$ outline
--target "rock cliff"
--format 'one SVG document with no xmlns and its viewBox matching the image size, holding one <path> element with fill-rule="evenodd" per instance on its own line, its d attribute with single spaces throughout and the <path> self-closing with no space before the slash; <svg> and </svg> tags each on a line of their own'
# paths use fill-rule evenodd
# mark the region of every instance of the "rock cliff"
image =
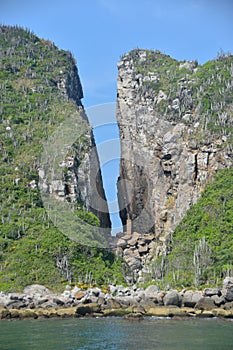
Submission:
<svg viewBox="0 0 233 350">
<path fill-rule="evenodd" d="M 21 153 L 27 153 L 27 146 L 33 154 L 34 142 L 41 146 L 45 144 L 52 132 L 57 132 L 60 123 L 65 121 L 69 116 L 73 115 L 72 122 L 76 124 L 73 129 L 73 136 L 74 146 L 68 137 L 67 142 L 71 142 L 65 149 L 66 153 L 61 161 L 61 167 L 63 171 L 63 179 L 58 180 L 54 177 L 49 180 L 46 176 L 46 171 L 34 161 L 34 168 L 39 168 L 40 177 L 50 194 L 66 201 L 76 203 L 79 209 L 93 212 L 100 220 L 101 226 L 110 230 L 111 224 L 101 176 L 100 168 L 93 134 L 82 105 L 83 92 L 75 60 L 69 51 L 60 50 L 50 41 L 41 39 L 19 27 L 0 26 L 0 31 L 2 48 L 1 55 L 2 86 L 3 102 L 1 124 L 5 128 L 2 143 L 4 148 L 6 142 L 10 148 L 9 138 L 15 144 L 13 153 L 20 151 L 20 147 L 24 148 Z M 19 184 L 27 174 L 20 174 L 20 168 L 27 169 L 22 165 L 17 167 Z M 37 188 L 37 180 L 28 181 L 31 187 Z M 16 153 L 10 166 L 14 167 L 18 161 Z M 38 148 L 27 162 L 30 163 L 33 157 L 38 157 Z M 79 137 L 75 139 L 75 127 L 83 132 L 76 133 Z M 9 156 L 5 158 L 6 164 L 11 162 Z M 52 164 L 47 164 L 48 168 Z"/>
<path fill-rule="evenodd" d="M 92 251 L 91 244 L 96 247 L 99 242 L 105 243 L 110 231 L 110 222 L 93 135 L 81 102 L 83 94 L 75 61 L 70 52 L 61 50 L 52 42 L 38 37 L 28 30 L 15 26 L 0 26 L 0 88 L 1 96 L 0 119 L 0 204 L 0 290 L 20 290 L 26 285 L 36 281 L 43 284 L 58 287 L 63 279 L 68 281 L 84 279 L 86 275 L 93 276 L 101 265 L 102 272 L 104 261 L 98 258 L 99 250 Z M 58 206 L 68 208 L 66 226 L 60 229 L 57 219 L 64 220 L 63 212 L 58 210 Z M 53 199 L 58 204 L 54 211 L 47 206 L 47 197 Z M 99 224 L 104 228 L 99 230 Z M 79 243 L 84 243 L 89 248 Z"/>
<path fill-rule="evenodd" d="M 39 171 L 40 179 L 42 183 L 42 187 L 55 198 L 74 204 L 75 208 L 91 212 L 99 218 L 101 227 L 107 229 L 104 231 L 110 235 L 111 223 L 106 199 L 102 181 L 101 171 L 93 133 L 88 121 L 86 114 L 81 101 L 83 97 L 83 93 L 76 64 L 71 55 L 69 57 L 69 70 L 64 72 L 60 71 L 60 77 L 54 77 L 53 82 L 59 91 L 67 101 L 73 101 L 78 111 L 71 117 L 67 114 L 70 119 L 65 125 L 68 129 L 69 136 L 63 139 L 67 144 L 61 152 L 67 152 L 63 155 L 59 154 L 59 167 L 62 171 L 62 176 L 59 171 L 54 176 L 46 176 L 51 170 L 51 165 L 55 162 L 46 161 L 45 167 L 42 166 Z M 56 143 L 62 140 L 61 133 L 65 134 L 62 126 L 52 141 L 56 147 L 60 146 Z M 56 158 L 52 147 L 52 157 Z M 56 140 L 57 135 L 61 139 Z"/>
<path fill-rule="evenodd" d="M 195 61 L 189 62 L 184 61 L 180 62 L 158 51 L 141 50 L 137 49 L 123 56 L 118 65 L 119 73 L 118 77 L 117 118 L 120 132 L 121 146 L 121 154 L 120 175 L 118 183 L 118 194 L 121 219 L 126 231 L 128 222 L 128 230 L 143 233 L 154 233 L 159 241 L 164 241 L 173 231 L 191 205 L 197 201 L 206 185 L 218 170 L 232 166 L 233 80 L 233 56 L 222 54 L 216 60 L 210 61 L 202 66 Z"/>
</svg>

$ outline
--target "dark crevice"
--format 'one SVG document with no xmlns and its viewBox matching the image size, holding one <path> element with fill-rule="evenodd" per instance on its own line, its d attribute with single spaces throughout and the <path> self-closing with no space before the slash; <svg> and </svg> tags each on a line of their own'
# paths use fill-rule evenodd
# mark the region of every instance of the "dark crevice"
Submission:
<svg viewBox="0 0 233 350">
<path fill-rule="evenodd" d="M 162 159 L 166 161 L 171 159 L 172 158 L 171 154 L 167 154 L 165 155 L 164 155 Z"/>
<path fill-rule="evenodd" d="M 210 153 L 208 151 L 207 156 L 207 170 L 209 166 L 209 163 Z"/>
<path fill-rule="evenodd" d="M 198 167 L 197 154 L 195 154 L 195 158 L 194 171 L 194 182 L 196 182 L 198 174 Z"/>
<path fill-rule="evenodd" d="M 164 170 L 164 175 L 167 177 L 171 177 L 171 171 Z"/>
</svg>

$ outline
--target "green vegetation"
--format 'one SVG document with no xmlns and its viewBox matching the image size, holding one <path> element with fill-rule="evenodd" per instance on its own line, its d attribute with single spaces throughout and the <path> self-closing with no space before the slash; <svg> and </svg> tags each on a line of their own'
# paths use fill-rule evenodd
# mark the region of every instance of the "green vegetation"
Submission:
<svg viewBox="0 0 233 350">
<path fill-rule="evenodd" d="M 191 133 L 187 135 L 191 142 L 195 141 L 195 146 L 198 147 L 202 144 L 204 139 L 210 141 L 224 135 L 228 148 L 232 150 L 233 139 L 232 132 L 233 122 L 232 113 L 233 89 L 232 85 L 233 63 L 233 55 L 229 53 L 219 53 L 217 59 L 209 61 L 202 65 L 198 65 L 197 61 L 188 62 L 184 61 L 178 61 L 165 54 L 158 51 L 144 50 L 137 49 L 130 52 L 130 57 L 134 62 L 135 76 L 137 80 L 139 76 L 148 77 L 148 80 L 143 79 L 138 94 L 151 97 L 152 101 L 156 98 L 160 90 L 166 94 L 166 98 L 155 104 L 155 109 L 159 115 L 163 115 L 168 121 L 181 121 L 189 124 Z M 200 125 L 198 129 L 193 128 L 194 123 L 199 121 Z M 145 56 L 145 60 L 140 57 L 143 52 Z M 189 119 L 184 118 L 188 113 Z"/>
<path fill-rule="evenodd" d="M 218 172 L 214 181 L 207 186 L 198 202 L 191 207 L 172 235 L 169 254 L 154 261 L 152 268 L 153 272 L 151 277 L 160 280 L 162 285 L 182 286 L 218 285 L 224 277 L 233 273 L 233 185 L 233 168 L 224 170 Z"/>
<path fill-rule="evenodd" d="M 40 283 L 54 289 L 61 289 L 64 283 L 95 283 L 103 285 L 111 282 L 123 283 L 122 262 L 107 250 L 81 245 L 73 235 L 72 229 L 78 223 L 77 236 L 81 235 L 94 241 L 99 232 L 94 227 L 99 227 L 99 220 L 95 215 L 84 210 L 85 206 L 79 197 L 73 207 L 74 213 L 64 236 L 53 223 L 45 210 L 38 186 L 39 179 L 38 172 L 40 155 L 43 150 L 43 143 L 66 118 L 77 113 L 77 105 L 81 106 L 82 91 L 74 59 L 70 53 L 59 49 L 51 42 L 39 38 L 29 31 L 18 27 L 0 26 L 0 93 L 1 97 L 0 116 L 0 242 L 0 290 L 13 291 L 20 290 L 28 284 Z M 155 105 L 158 115 L 164 114 L 168 120 L 190 123 L 190 134 L 186 136 L 190 143 L 195 140 L 195 147 L 219 137 L 223 141 L 218 147 L 227 147 L 229 155 L 232 150 L 232 117 L 233 105 L 232 72 L 233 56 L 229 54 L 221 54 L 217 59 L 200 66 L 195 62 L 188 66 L 156 51 L 146 51 L 146 60 L 140 62 L 138 49 L 130 53 L 135 60 L 135 74 L 153 76 L 152 80 L 144 81 L 139 94 L 147 93 L 154 98 L 162 91 L 168 96 Z M 174 286 L 188 285 L 217 284 L 219 279 L 232 272 L 233 256 L 233 217 L 232 213 L 233 199 L 233 171 L 229 169 L 218 173 L 214 182 L 207 187 L 198 203 L 191 208 L 176 230 L 171 240 L 170 254 L 159 258 L 153 264 L 151 279 L 161 280 L 161 285 L 170 284 Z M 70 155 L 77 154 L 75 165 L 79 166 L 91 146 L 89 137 L 83 134 L 74 144 Z M 64 168 L 64 181 L 69 180 L 69 170 Z M 174 99 L 179 99 L 178 109 L 172 107 Z M 198 130 L 192 127 L 197 120 L 200 124 Z M 184 118 L 189 113 L 189 119 Z"/>
<path fill-rule="evenodd" d="M 202 146 L 224 150 L 226 157 L 232 157 L 233 133 L 233 54 L 220 52 L 216 59 L 209 61 L 199 66 L 197 61 L 178 61 L 163 53 L 156 51 L 136 49 L 130 52 L 125 59 L 134 71 L 134 78 L 137 83 L 137 96 L 142 97 L 142 102 L 152 106 L 156 117 L 164 119 L 175 124 L 182 123 L 188 126 L 181 137 L 190 149 L 199 150 Z M 154 260 L 151 267 L 152 271 L 147 283 L 155 282 L 164 288 L 168 285 L 175 287 L 190 286 L 217 285 L 224 276 L 233 275 L 233 214 L 232 210 L 233 200 L 233 172 L 231 168 L 218 173 L 214 182 L 208 185 L 198 203 L 193 205 L 170 238 L 167 254 L 159 257 Z M 172 207 L 174 199 L 171 195 L 171 201 L 166 203 L 167 208 Z M 222 156 L 217 154 L 216 158 Z"/>
<path fill-rule="evenodd" d="M 122 282 L 121 264 L 112 253 L 100 249 L 88 248 L 68 239 L 69 231 L 66 236 L 60 232 L 50 220 L 41 200 L 38 184 L 38 173 L 40 153 L 43 149 L 43 141 L 48 138 L 66 117 L 77 113 L 77 105 L 81 105 L 82 89 L 80 84 L 74 59 L 70 53 L 59 49 L 51 42 L 39 38 L 29 31 L 18 27 L 0 26 L 0 93 L 1 97 L 0 118 L 0 174 L 1 178 L 0 185 L 0 290 L 20 290 L 29 283 L 41 283 L 51 288 L 61 288 L 61 283 L 71 282 L 75 281 L 105 283 L 117 281 Z M 83 233 L 89 238 L 95 236 L 95 229 L 85 225 L 85 221 L 94 226 L 99 226 L 99 220 L 94 214 L 83 211 L 84 206 L 80 199 L 76 204 L 76 215 L 82 220 L 77 235 Z M 74 150 L 79 150 L 76 161 L 78 166 L 82 161 L 83 157 L 90 147 L 90 138 L 83 136 L 75 144 Z M 69 81 L 70 85 L 64 86 L 65 82 Z M 65 168 L 64 178 L 68 175 Z"/>
</svg>

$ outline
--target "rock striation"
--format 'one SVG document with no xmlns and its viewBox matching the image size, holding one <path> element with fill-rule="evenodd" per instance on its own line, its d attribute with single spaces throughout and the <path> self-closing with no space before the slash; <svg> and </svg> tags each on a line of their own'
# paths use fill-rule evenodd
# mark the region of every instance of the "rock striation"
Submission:
<svg viewBox="0 0 233 350">
<path fill-rule="evenodd" d="M 120 175 L 118 183 L 118 195 L 121 220 L 127 232 L 127 222 L 130 222 L 131 232 L 152 233 L 162 242 L 169 237 L 186 212 L 199 198 L 206 184 L 211 181 L 216 171 L 232 166 L 232 136 L 231 132 L 233 122 L 232 113 L 233 109 L 232 98 L 233 75 L 232 70 L 233 56 L 224 56 L 215 61 L 211 61 L 200 67 L 196 61 L 190 62 L 180 62 L 158 51 L 141 50 L 137 49 L 123 56 L 118 65 L 117 119 L 120 131 L 121 149 Z"/>
</svg>

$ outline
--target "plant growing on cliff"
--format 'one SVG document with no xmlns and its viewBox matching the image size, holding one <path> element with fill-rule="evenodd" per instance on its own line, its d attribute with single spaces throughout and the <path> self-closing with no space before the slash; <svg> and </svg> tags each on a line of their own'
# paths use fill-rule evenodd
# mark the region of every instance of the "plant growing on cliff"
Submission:
<svg viewBox="0 0 233 350">
<path fill-rule="evenodd" d="M 193 261 L 194 269 L 194 284 L 195 286 L 199 286 L 201 281 L 201 277 L 203 276 L 204 272 L 208 267 L 211 262 L 211 250 L 208 245 L 205 237 L 202 237 L 199 241 L 195 246 L 194 251 Z"/>
<path fill-rule="evenodd" d="M 173 234 L 169 254 L 163 258 L 163 264 L 160 258 L 155 260 L 152 265 L 152 274 L 151 278 L 162 280 L 164 287 L 168 284 L 175 286 L 197 286 L 206 284 L 213 285 L 218 285 L 223 278 L 232 273 L 233 251 L 233 214 L 232 210 L 233 202 L 233 168 L 219 171 L 216 175 L 215 180 L 207 186 L 198 202 L 191 207 L 187 212 L 185 216 L 178 226 Z"/>
<path fill-rule="evenodd" d="M 188 112 L 192 117 L 192 122 L 197 121 L 201 124 L 198 130 L 193 129 L 190 134 L 191 142 L 193 138 L 198 139 L 198 145 L 202 144 L 203 140 L 210 140 L 225 135 L 228 146 L 232 149 L 232 129 L 233 125 L 232 112 L 233 88 L 232 90 L 233 56 L 231 53 L 219 53 L 217 59 L 206 62 L 201 66 L 196 61 L 188 62 L 180 62 L 161 52 L 157 51 L 135 49 L 128 54 L 128 59 L 132 58 L 135 77 L 141 77 L 141 82 L 138 86 L 138 95 L 144 98 L 151 98 L 155 108 L 155 112 L 169 120 L 175 122 L 180 121 L 187 123 L 183 118 Z M 160 90 L 166 94 L 166 99 L 154 104 Z M 173 105 L 176 100 L 178 104 Z M 142 60 L 142 54 L 144 55 Z"/>
<path fill-rule="evenodd" d="M 19 290 L 28 284 L 37 282 L 56 288 L 61 286 L 61 280 L 72 281 L 78 279 L 85 279 L 86 273 L 91 274 L 93 280 L 106 283 L 110 280 L 121 279 L 121 263 L 109 252 L 85 247 L 70 240 L 58 230 L 50 220 L 43 206 L 38 186 L 39 155 L 43 149 L 42 140 L 47 139 L 67 116 L 75 114 L 82 95 L 81 85 L 74 97 L 72 94 L 72 89 L 64 86 L 64 82 L 72 80 L 72 74 L 77 75 L 77 70 L 74 59 L 70 53 L 59 49 L 51 42 L 39 38 L 28 30 L 18 27 L 0 26 L 0 91 L 1 95 L 0 120 L 0 232 L 0 290 Z M 95 215 L 82 210 L 82 204 L 77 203 L 77 217 L 81 218 L 82 223 L 78 229 L 91 238 L 95 232 L 87 223 L 98 226 L 100 221 Z M 77 151 L 81 163 L 85 147 L 89 147 L 89 140 L 84 136 L 74 144 L 74 152 Z M 74 223 L 70 222 L 69 230 Z"/>
</svg>

